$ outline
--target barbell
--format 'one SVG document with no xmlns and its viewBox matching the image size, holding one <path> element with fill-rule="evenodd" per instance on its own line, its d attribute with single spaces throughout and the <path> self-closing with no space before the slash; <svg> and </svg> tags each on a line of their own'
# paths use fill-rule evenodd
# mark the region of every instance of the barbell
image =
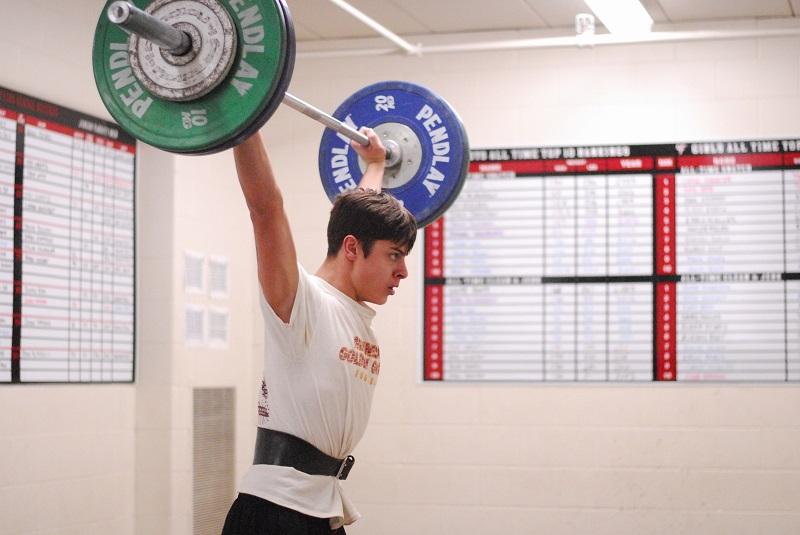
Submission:
<svg viewBox="0 0 800 535">
<path fill-rule="evenodd" d="M 210 154 L 232 148 L 258 131 L 282 103 L 326 126 L 319 149 L 319 170 L 324 189 L 331 201 L 342 192 L 357 186 L 365 166 L 350 146 L 350 139 L 366 146 L 368 138 L 357 129 L 363 126 L 374 128 L 387 149 L 383 188 L 404 203 L 422 227 L 435 220 L 454 202 L 466 179 L 469 156 L 467 132 L 452 106 L 427 88 L 408 82 L 390 81 L 368 85 L 345 100 L 331 116 L 287 92 L 294 66 L 296 45 L 292 18 L 284 0 L 108 0 L 98 22 L 93 47 L 93 67 L 96 84 L 104 105 L 122 128 L 141 141 L 169 152 L 191 155 Z"/>
</svg>

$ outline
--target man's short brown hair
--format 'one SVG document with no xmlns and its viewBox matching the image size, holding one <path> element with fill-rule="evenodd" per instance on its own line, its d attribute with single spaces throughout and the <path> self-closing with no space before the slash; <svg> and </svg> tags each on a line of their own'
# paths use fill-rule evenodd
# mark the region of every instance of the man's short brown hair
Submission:
<svg viewBox="0 0 800 535">
<path fill-rule="evenodd" d="M 341 247 L 344 239 L 347 235 L 354 235 L 361 243 L 365 256 L 368 256 L 376 240 L 388 240 L 402 247 L 406 245 L 409 252 L 413 246 L 416 238 L 417 224 L 413 215 L 401 205 L 399 201 L 389 194 L 368 189 L 357 188 L 341 194 L 335 200 L 331 212 L 327 230 L 328 248 L 327 256 L 335 256 Z"/>
</svg>

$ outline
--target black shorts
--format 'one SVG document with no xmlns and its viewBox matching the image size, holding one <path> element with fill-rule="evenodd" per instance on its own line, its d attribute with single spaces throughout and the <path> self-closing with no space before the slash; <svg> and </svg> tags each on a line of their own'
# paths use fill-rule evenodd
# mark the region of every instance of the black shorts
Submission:
<svg viewBox="0 0 800 535">
<path fill-rule="evenodd" d="M 331 531 L 328 518 L 313 517 L 278 505 L 258 497 L 246 494 L 240 493 L 230 508 L 223 528 L 222 535 L 346 535 L 344 528 Z"/>
</svg>

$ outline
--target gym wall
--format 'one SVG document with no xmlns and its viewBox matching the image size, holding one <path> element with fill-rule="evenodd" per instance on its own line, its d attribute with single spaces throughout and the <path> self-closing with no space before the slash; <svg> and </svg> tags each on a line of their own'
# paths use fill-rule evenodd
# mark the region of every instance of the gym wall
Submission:
<svg viewBox="0 0 800 535">
<path fill-rule="evenodd" d="M 365 517 L 347 531 L 357 534 L 443 533 L 654 534 L 688 533 L 725 534 L 763 532 L 789 534 L 800 529 L 796 495 L 800 487 L 797 407 L 800 391 L 793 385 L 665 385 L 419 384 L 420 296 L 402 289 L 377 316 L 378 333 L 386 348 L 370 427 L 356 454 L 358 462 L 347 484 Z M 562 146 L 668 142 L 677 139 L 717 139 L 795 137 L 800 113 L 800 58 L 797 38 L 613 47 L 586 50 L 551 50 L 325 61 L 299 60 L 291 91 L 328 109 L 362 86 L 375 80 L 404 76 L 445 96 L 461 115 L 474 148 L 553 145 Z M 297 175 L 314 175 L 313 161 L 296 158 Z M 422 276 L 419 268 L 407 280 L 418 289 Z M 313 123 L 309 132 L 312 148 L 317 136 Z"/>
<path fill-rule="evenodd" d="M 358 462 L 345 485 L 364 517 L 347 531 L 352 534 L 531 533 L 555 534 L 794 533 L 800 531 L 797 497 L 800 486 L 800 390 L 791 385 L 517 385 L 420 384 L 421 248 L 419 244 L 409 259 L 411 273 L 389 305 L 380 308 L 375 324 L 384 357 L 369 430 L 355 453 Z M 139 145 L 137 216 L 137 377 L 135 385 L 0 386 L 0 534 L 142 534 L 187 535 L 193 533 L 192 398 L 194 388 L 236 388 L 236 469 L 232 477 L 237 483 L 252 457 L 262 344 L 250 226 L 229 153 L 199 158 L 173 156 Z M 458 109 L 474 147 L 666 142 L 677 139 L 723 139 L 800 136 L 800 38 L 598 48 L 591 50 L 547 50 L 408 57 L 319 60 L 298 58 L 290 92 L 329 111 L 357 89 L 382 79 L 407 79 L 430 87 Z M 90 48 L 102 0 L 0 2 L 0 85 L 108 119 L 91 79 Z M 316 157 L 322 126 L 290 110 L 281 108 L 262 131 L 282 183 L 301 262 L 311 271 L 323 260 L 328 202 L 317 180 Z M 230 294 L 221 302 L 184 293 L 184 251 L 228 258 L 230 273 Z M 230 311 L 230 338 L 227 350 L 184 344 L 185 305 L 224 306 Z"/>
<path fill-rule="evenodd" d="M 144 397 L 138 385 L 5 385 L 0 391 L 0 533 L 134 533 L 135 495 L 138 482 L 135 462 L 141 458 L 139 450 L 156 422 L 137 421 L 138 405 Z M 93 28 L 102 2 L 95 1 L 19 3 L 3 0 L 0 4 L 0 84 L 91 114 L 108 118 L 94 88 L 90 59 Z M 173 157 L 144 148 L 139 164 L 139 203 L 155 206 L 148 223 L 138 228 L 139 247 L 150 242 L 147 255 L 137 257 L 140 280 L 172 251 L 172 229 L 168 217 L 172 211 L 159 213 L 156 206 L 169 207 L 172 202 Z M 168 291 L 163 277 L 145 276 L 155 283 L 145 290 L 140 285 L 140 306 L 156 310 Z M 168 345 L 151 346 L 154 358 L 169 361 Z M 163 336 L 155 333 L 141 337 L 146 329 L 139 328 L 140 341 Z M 151 436 L 168 436 L 171 430 L 164 428 Z M 169 330 L 169 323 L 158 326 L 158 330 Z"/>
</svg>

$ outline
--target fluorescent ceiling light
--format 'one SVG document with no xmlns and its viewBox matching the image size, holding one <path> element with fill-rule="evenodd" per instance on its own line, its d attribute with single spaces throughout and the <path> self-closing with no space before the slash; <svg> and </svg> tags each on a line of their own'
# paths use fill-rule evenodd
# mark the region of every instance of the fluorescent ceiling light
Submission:
<svg viewBox="0 0 800 535">
<path fill-rule="evenodd" d="M 626 34 L 645 33 L 650 31 L 653 21 L 639 0 L 583 0 L 611 33 L 616 34 Z"/>
</svg>

